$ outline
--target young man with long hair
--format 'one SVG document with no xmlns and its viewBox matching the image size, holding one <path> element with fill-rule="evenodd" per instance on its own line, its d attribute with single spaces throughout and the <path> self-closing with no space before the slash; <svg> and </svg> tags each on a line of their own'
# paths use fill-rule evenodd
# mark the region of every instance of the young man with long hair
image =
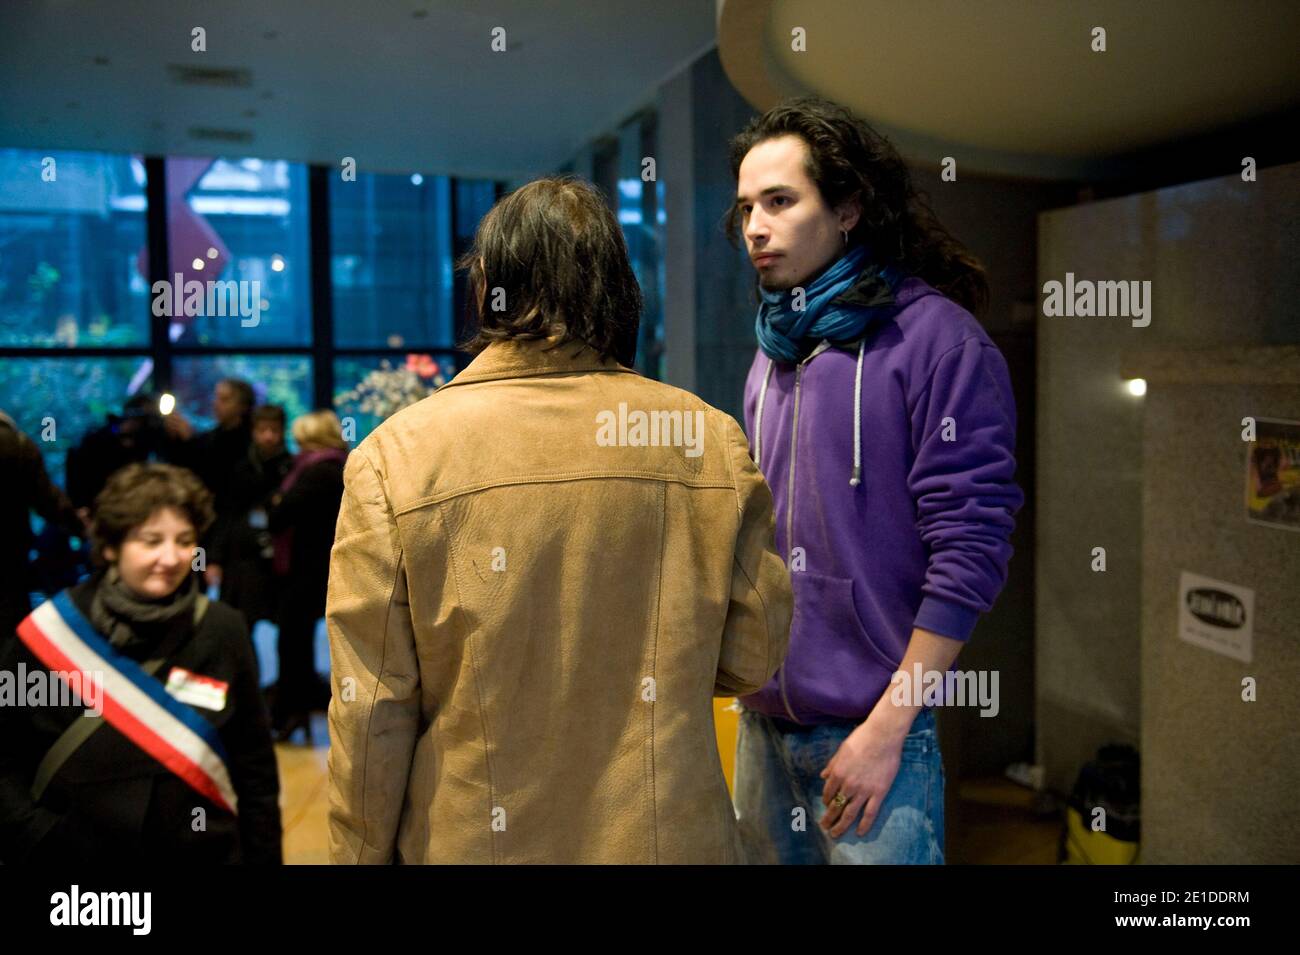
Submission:
<svg viewBox="0 0 1300 955">
<path fill-rule="evenodd" d="M 756 861 L 855 863 L 937 863 L 943 860 L 943 776 L 933 714 L 915 676 L 946 673 L 1005 583 L 1014 515 L 1024 501 L 1014 479 L 1015 412 L 1006 362 L 972 314 L 984 308 L 988 288 L 980 265 L 940 226 L 912 185 L 907 168 L 889 143 L 840 106 L 809 97 L 784 102 L 750 123 L 730 144 L 737 194 L 728 233 L 740 232 L 759 279 L 758 348 L 745 388 L 744 411 L 752 452 L 776 497 L 777 545 L 790 571 L 796 605 L 788 655 L 773 680 L 744 698 L 737 757 L 736 803 L 741 829 Z"/>
</svg>

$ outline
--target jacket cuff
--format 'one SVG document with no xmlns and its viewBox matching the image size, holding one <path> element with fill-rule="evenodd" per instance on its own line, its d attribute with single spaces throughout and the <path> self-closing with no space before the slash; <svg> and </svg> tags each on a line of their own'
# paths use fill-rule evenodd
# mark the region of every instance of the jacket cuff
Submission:
<svg viewBox="0 0 1300 955">
<path fill-rule="evenodd" d="M 950 601 L 927 594 L 923 599 L 914 621 L 914 626 L 943 636 L 962 641 L 968 640 L 980 616 L 980 612 Z"/>
</svg>

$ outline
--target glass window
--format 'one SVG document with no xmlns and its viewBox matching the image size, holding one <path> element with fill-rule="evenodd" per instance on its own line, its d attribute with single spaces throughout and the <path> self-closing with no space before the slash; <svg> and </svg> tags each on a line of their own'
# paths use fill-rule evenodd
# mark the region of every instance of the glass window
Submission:
<svg viewBox="0 0 1300 955">
<path fill-rule="evenodd" d="M 496 182 L 491 180 L 476 180 L 456 179 L 455 184 L 455 218 L 454 227 L 458 247 L 468 247 L 471 243 L 478 226 L 484 216 L 491 210 L 496 200 Z"/>
<path fill-rule="evenodd" d="M 391 356 L 339 356 L 334 363 L 335 386 L 334 407 L 345 425 L 345 435 L 358 443 L 388 416 L 426 397 L 442 384 L 454 377 L 457 370 L 455 356 L 451 354 L 409 353 Z M 350 417 L 354 423 L 351 434 L 346 424 Z"/>
<path fill-rule="evenodd" d="M 361 173 L 353 182 L 330 176 L 331 264 L 335 345 L 341 347 L 414 347 L 451 346 L 454 339 L 451 181 L 443 176 L 385 175 Z"/>
<path fill-rule="evenodd" d="M 454 256 L 457 257 L 472 246 L 475 233 L 482 219 L 490 210 L 496 201 L 498 190 L 498 183 L 492 180 L 472 180 L 456 179 L 454 187 L 455 196 L 454 235 Z M 458 343 L 464 341 L 468 336 L 466 304 L 467 273 L 463 270 L 454 274 L 456 327 L 454 341 Z"/>
<path fill-rule="evenodd" d="M 308 175 L 305 165 L 278 161 L 176 157 L 166 159 L 166 185 L 169 196 L 180 196 L 169 201 L 168 232 L 171 267 L 168 280 L 167 297 L 154 293 L 151 304 L 158 313 L 171 315 L 170 338 L 178 344 L 236 347 L 251 345 L 309 345 L 311 341 Z"/>
<path fill-rule="evenodd" d="M 127 398 L 139 391 L 148 391 L 152 361 L 145 357 L 104 358 L 100 357 L 44 358 L 0 359 L 0 407 L 38 446 L 42 452 L 47 470 L 56 484 L 66 489 L 66 455 L 88 432 L 106 425 L 108 414 L 121 415 Z"/>
<path fill-rule="evenodd" d="M 283 406 L 291 425 L 294 418 L 312 409 L 312 382 L 311 359 L 305 355 L 221 355 L 217 356 L 177 356 L 173 363 L 173 390 L 177 407 L 193 425 L 196 432 L 215 427 L 212 405 L 216 384 L 224 378 L 241 378 L 253 386 L 258 404 L 277 404 Z"/>
<path fill-rule="evenodd" d="M 616 211 L 623 230 L 631 264 L 643 296 L 643 307 L 638 335 L 636 369 L 649 377 L 662 380 L 663 328 L 661 274 L 662 220 L 659 214 L 661 196 L 656 181 L 643 181 L 644 158 L 655 156 L 655 117 L 648 113 L 623 125 L 618 138 Z"/>
<path fill-rule="evenodd" d="M 137 157 L 81 152 L 0 149 L 0 345 L 11 347 L 145 346 L 149 337 L 144 165 Z"/>
</svg>

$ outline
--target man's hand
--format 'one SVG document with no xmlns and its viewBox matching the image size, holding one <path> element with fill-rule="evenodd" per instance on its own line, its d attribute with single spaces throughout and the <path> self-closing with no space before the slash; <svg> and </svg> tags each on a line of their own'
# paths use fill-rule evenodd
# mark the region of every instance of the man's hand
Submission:
<svg viewBox="0 0 1300 955">
<path fill-rule="evenodd" d="M 898 773 L 907 726 L 899 732 L 897 722 L 877 718 L 878 710 L 874 712 L 846 738 L 820 775 L 825 780 L 822 799 L 828 810 L 819 824 L 837 839 L 846 832 L 862 814 L 857 829 L 858 836 L 866 836 Z M 833 801 L 839 792 L 847 798 L 847 802 L 837 807 Z"/>
<path fill-rule="evenodd" d="M 921 707 L 897 703 L 893 698 L 894 682 L 884 691 L 865 721 L 846 738 L 820 775 L 825 781 L 822 799 L 828 810 L 820 824 L 836 839 L 849 829 L 861 813 L 857 830 L 858 836 L 865 836 L 870 829 L 898 773 L 904 742 Z M 924 672 L 944 672 L 953 664 L 963 643 L 914 626 L 908 646 L 894 676 L 911 674 L 918 663 Z M 848 801 L 837 806 L 833 803 L 840 792 Z"/>
<path fill-rule="evenodd" d="M 163 416 L 164 429 L 169 436 L 178 440 L 187 441 L 193 436 L 193 426 L 178 410 Z"/>
</svg>

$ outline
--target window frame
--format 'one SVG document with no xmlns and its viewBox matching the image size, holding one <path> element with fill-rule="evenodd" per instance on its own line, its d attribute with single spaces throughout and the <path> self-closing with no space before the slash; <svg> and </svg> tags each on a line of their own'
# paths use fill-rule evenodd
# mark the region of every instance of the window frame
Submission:
<svg viewBox="0 0 1300 955">
<path fill-rule="evenodd" d="M 383 346 L 336 346 L 334 342 L 334 316 L 331 278 L 330 205 L 330 177 L 339 173 L 334 167 L 306 163 L 308 178 L 307 230 L 308 234 L 311 343 L 307 345 L 179 345 L 169 340 L 169 317 L 152 315 L 151 296 L 146 296 L 145 308 L 149 308 L 148 345 L 110 346 L 0 346 L 0 359 L 47 358 L 146 358 L 152 360 L 151 389 L 157 393 L 174 391 L 174 359 L 190 357 L 251 356 L 303 356 L 309 359 L 312 381 L 312 401 L 315 408 L 333 408 L 336 388 L 334 369 L 336 359 L 355 357 L 385 357 L 400 363 L 408 353 L 421 353 L 448 359 L 458 368 L 464 367 L 470 356 L 456 347 L 408 340 L 399 348 Z M 158 281 L 169 281 L 170 254 L 167 215 L 166 156 L 142 155 L 145 170 L 146 226 L 150 288 Z M 504 193 L 504 183 L 499 180 L 462 180 L 450 176 L 450 246 L 453 263 L 468 247 L 473 235 L 458 227 L 457 182 L 491 182 L 494 201 Z M 453 271 L 452 304 L 456 341 L 464 339 L 464 279 Z"/>
</svg>

